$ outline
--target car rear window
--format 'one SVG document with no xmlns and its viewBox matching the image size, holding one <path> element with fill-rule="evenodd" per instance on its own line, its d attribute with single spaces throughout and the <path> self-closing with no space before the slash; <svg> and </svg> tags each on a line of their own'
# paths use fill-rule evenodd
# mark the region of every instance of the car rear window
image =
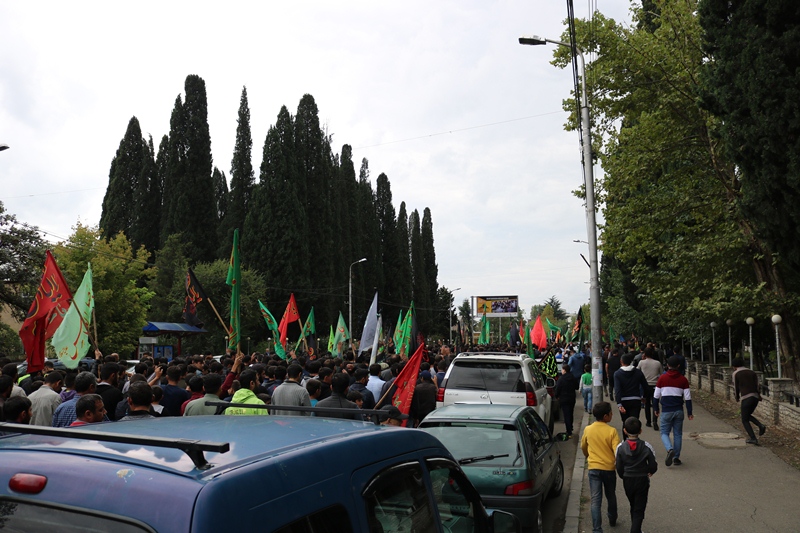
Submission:
<svg viewBox="0 0 800 533">
<path fill-rule="evenodd" d="M 524 380 L 521 367 L 517 362 L 505 362 L 467 361 L 455 361 L 447 381 L 447 388 L 481 390 L 507 392 L 525 392 Z"/>
<path fill-rule="evenodd" d="M 420 428 L 439 439 L 457 460 L 468 458 L 506 455 L 508 456 L 472 463 L 475 466 L 524 466 L 517 430 L 515 426 L 511 424 L 443 421 L 424 423 Z"/>
<path fill-rule="evenodd" d="M 0 498 L 0 529 L 17 532 L 26 532 L 57 531 L 61 533 L 78 533 L 108 531 L 116 533 L 133 533 L 152 532 L 153 530 L 143 524 L 137 524 L 125 518 L 99 514 L 95 511 L 69 507 L 65 507 L 18 501 L 8 498 Z"/>
</svg>

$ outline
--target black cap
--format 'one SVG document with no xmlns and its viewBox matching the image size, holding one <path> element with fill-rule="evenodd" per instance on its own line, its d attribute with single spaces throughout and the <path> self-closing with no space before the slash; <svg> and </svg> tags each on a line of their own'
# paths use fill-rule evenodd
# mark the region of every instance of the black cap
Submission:
<svg viewBox="0 0 800 533">
<path fill-rule="evenodd" d="M 386 414 L 380 417 L 384 420 L 389 419 L 402 420 L 406 420 L 410 417 L 406 414 L 403 414 L 396 406 L 392 405 L 387 405 L 381 408 L 381 410 L 386 412 Z"/>
</svg>

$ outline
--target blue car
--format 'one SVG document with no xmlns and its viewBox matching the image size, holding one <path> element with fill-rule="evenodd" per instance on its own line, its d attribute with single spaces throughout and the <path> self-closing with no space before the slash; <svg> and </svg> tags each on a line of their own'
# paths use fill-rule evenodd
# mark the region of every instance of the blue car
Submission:
<svg viewBox="0 0 800 533">
<path fill-rule="evenodd" d="M 199 532 L 259 531 L 284 533 L 428 531 L 442 533 L 519 531 L 519 520 L 503 511 L 486 511 L 478 493 L 440 441 L 422 431 L 316 416 L 198 416 L 162 418 L 86 425 L 75 428 L 53 428 L 0 424 L 0 521 L 8 530 L 76 532 L 92 531 L 129 532 Z"/>
</svg>

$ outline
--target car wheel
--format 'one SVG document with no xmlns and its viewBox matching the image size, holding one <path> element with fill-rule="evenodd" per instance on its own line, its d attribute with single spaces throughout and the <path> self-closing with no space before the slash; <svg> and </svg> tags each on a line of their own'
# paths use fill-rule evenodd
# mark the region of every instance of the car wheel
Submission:
<svg viewBox="0 0 800 533">
<path fill-rule="evenodd" d="M 549 498 L 554 498 L 560 495 L 562 491 L 564 483 L 564 469 L 562 461 L 559 458 L 557 465 L 555 474 L 553 484 L 548 495 Z"/>
</svg>

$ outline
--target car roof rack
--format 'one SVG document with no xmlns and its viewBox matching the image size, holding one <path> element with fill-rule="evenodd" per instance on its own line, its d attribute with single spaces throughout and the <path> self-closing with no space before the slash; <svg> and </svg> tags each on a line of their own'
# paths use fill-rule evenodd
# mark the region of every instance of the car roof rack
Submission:
<svg viewBox="0 0 800 533">
<path fill-rule="evenodd" d="M 226 407 L 235 407 L 253 409 L 266 409 L 271 415 L 273 411 L 287 411 L 303 413 L 317 413 L 321 415 L 330 414 L 354 415 L 371 416 L 371 421 L 376 425 L 380 425 L 381 418 L 387 416 L 386 412 L 379 409 L 363 409 L 341 408 L 316 407 L 306 406 L 285 406 L 275 405 L 234 403 L 223 401 L 206 401 L 205 406 Z"/>
<path fill-rule="evenodd" d="M 146 437 L 131 434 L 84 430 L 79 428 L 56 428 L 8 423 L 0 423 L 0 432 L 38 435 L 90 440 L 178 449 L 187 454 L 197 468 L 201 470 L 211 468 L 211 464 L 206 460 L 203 452 L 227 453 L 230 449 L 230 444 L 226 442 L 218 442 L 173 438 Z"/>
</svg>

